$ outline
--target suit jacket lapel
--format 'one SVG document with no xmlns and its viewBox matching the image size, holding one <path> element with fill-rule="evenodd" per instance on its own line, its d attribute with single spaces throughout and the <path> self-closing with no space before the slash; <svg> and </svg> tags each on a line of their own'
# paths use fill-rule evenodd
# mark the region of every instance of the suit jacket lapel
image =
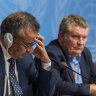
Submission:
<svg viewBox="0 0 96 96">
<path fill-rule="evenodd" d="M 19 83 L 21 87 L 22 87 L 24 81 L 24 75 L 23 74 L 24 72 L 23 72 L 23 69 L 21 68 L 21 65 L 20 62 L 18 60 L 16 60 L 17 71 L 18 71 L 18 79 L 19 79 Z M 27 81 L 25 80 L 25 81 Z M 21 70 L 22 69 L 22 70 Z M 22 78 L 23 78 L 23 79 Z M 23 88 L 22 89 L 23 89 Z"/>
<path fill-rule="evenodd" d="M 20 69 L 20 65 L 18 61 L 19 60 L 16 60 L 16 63 L 18 74 L 19 81 L 22 75 L 22 70 Z"/>
<path fill-rule="evenodd" d="M 2 72 L 2 74 L 0 74 L 0 76 L 3 75 L 1 76 L 5 76 L 5 62 L 3 54 L 1 47 L 0 45 L 0 65 L 1 69 L 0 72 Z"/>
<path fill-rule="evenodd" d="M 72 82 L 75 82 L 74 78 L 73 71 L 67 68 L 66 69 L 69 75 L 67 76 L 70 76 Z M 63 51 L 63 52 L 65 56 L 64 55 L 65 59 L 64 57 L 65 60 L 64 60 L 68 67 L 70 67 L 72 70 L 71 66 L 68 61 L 68 57 L 65 51 Z"/>
<path fill-rule="evenodd" d="M 75 82 L 74 78 L 73 71 L 69 69 L 68 68 L 68 73 L 73 83 L 74 82 Z M 69 61 L 67 64 L 69 68 L 70 67 L 72 69 L 70 63 L 69 65 Z"/>
<path fill-rule="evenodd" d="M 83 77 L 82 78 L 83 82 L 88 82 L 88 80 L 86 78 L 89 78 L 88 77 L 87 67 L 86 64 L 85 59 L 82 54 L 81 58 L 80 63 L 81 74 L 83 74 L 84 77 Z M 85 79 L 84 76 L 85 77 L 86 77 Z"/>
<path fill-rule="evenodd" d="M 0 48 L 0 82 L 1 86 L 0 84 L 1 90 L 1 92 L 4 92 L 4 81 L 6 73 L 5 70 L 5 62 L 2 50 L 1 45 Z M 7 88 L 6 93 L 7 91 L 6 96 L 8 96 L 8 85 Z"/>
</svg>

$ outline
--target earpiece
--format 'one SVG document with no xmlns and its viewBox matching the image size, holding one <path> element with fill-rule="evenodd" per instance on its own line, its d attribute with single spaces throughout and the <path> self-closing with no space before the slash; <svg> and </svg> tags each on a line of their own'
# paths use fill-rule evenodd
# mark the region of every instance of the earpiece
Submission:
<svg viewBox="0 0 96 96">
<path fill-rule="evenodd" d="M 9 49 L 12 45 L 13 41 L 13 37 L 11 33 L 5 33 L 4 38 L 4 43 L 7 50 L 8 50 L 8 47 Z"/>
</svg>

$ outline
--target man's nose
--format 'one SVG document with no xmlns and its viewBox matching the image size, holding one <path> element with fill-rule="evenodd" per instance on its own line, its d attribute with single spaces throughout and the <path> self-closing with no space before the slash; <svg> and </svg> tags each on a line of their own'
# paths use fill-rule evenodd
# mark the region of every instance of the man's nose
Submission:
<svg viewBox="0 0 96 96">
<path fill-rule="evenodd" d="M 83 38 L 82 37 L 78 40 L 78 44 L 82 45 L 84 42 Z"/>
</svg>

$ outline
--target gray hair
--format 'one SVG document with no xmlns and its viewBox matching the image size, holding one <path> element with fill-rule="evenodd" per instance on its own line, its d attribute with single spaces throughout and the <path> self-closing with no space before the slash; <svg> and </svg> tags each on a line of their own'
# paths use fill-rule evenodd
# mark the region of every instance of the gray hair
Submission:
<svg viewBox="0 0 96 96">
<path fill-rule="evenodd" d="M 1 25 L 1 37 L 4 38 L 4 34 L 6 33 L 10 33 L 14 36 L 17 37 L 21 35 L 22 35 L 21 32 L 23 30 L 26 28 L 30 28 L 33 32 L 38 32 L 40 28 L 40 24 L 37 22 L 35 17 L 30 14 L 26 12 L 17 12 L 15 13 L 14 13 L 5 18 Z"/>
<path fill-rule="evenodd" d="M 63 19 L 60 25 L 59 30 L 59 34 L 61 31 L 64 35 L 72 30 L 70 30 L 70 29 L 72 25 L 79 26 L 83 28 L 89 28 L 88 22 L 82 17 L 78 15 L 72 15 L 74 14 L 70 15 L 69 15 L 64 18 Z"/>
</svg>

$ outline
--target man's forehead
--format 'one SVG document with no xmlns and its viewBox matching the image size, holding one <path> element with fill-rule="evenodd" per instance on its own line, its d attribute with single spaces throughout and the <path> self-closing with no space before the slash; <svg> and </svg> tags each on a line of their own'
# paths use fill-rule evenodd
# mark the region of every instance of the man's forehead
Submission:
<svg viewBox="0 0 96 96">
<path fill-rule="evenodd" d="M 34 42 L 37 37 L 38 36 L 31 37 L 33 36 L 28 37 L 30 36 L 26 36 L 22 38 L 23 43 L 24 42 L 29 42 L 30 43 Z"/>
<path fill-rule="evenodd" d="M 39 33 L 35 31 L 33 31 L 33 30 L 29 28 L 25 28 L 23 31 L 23 35 L 28 36 L 32 35 L 30 34 L 35 35 Z"/>
<path fill-rule="evenodd" d="M 71 31 L 68 33 L 75 34 L 82 33 L 80 34 L 84 33 L 88 33 L 89 28 L 88 30 L 88 28 L 84 28 L 80 26 L 73 26 L 72 28 L 71 26 Z"/>
</svg>

